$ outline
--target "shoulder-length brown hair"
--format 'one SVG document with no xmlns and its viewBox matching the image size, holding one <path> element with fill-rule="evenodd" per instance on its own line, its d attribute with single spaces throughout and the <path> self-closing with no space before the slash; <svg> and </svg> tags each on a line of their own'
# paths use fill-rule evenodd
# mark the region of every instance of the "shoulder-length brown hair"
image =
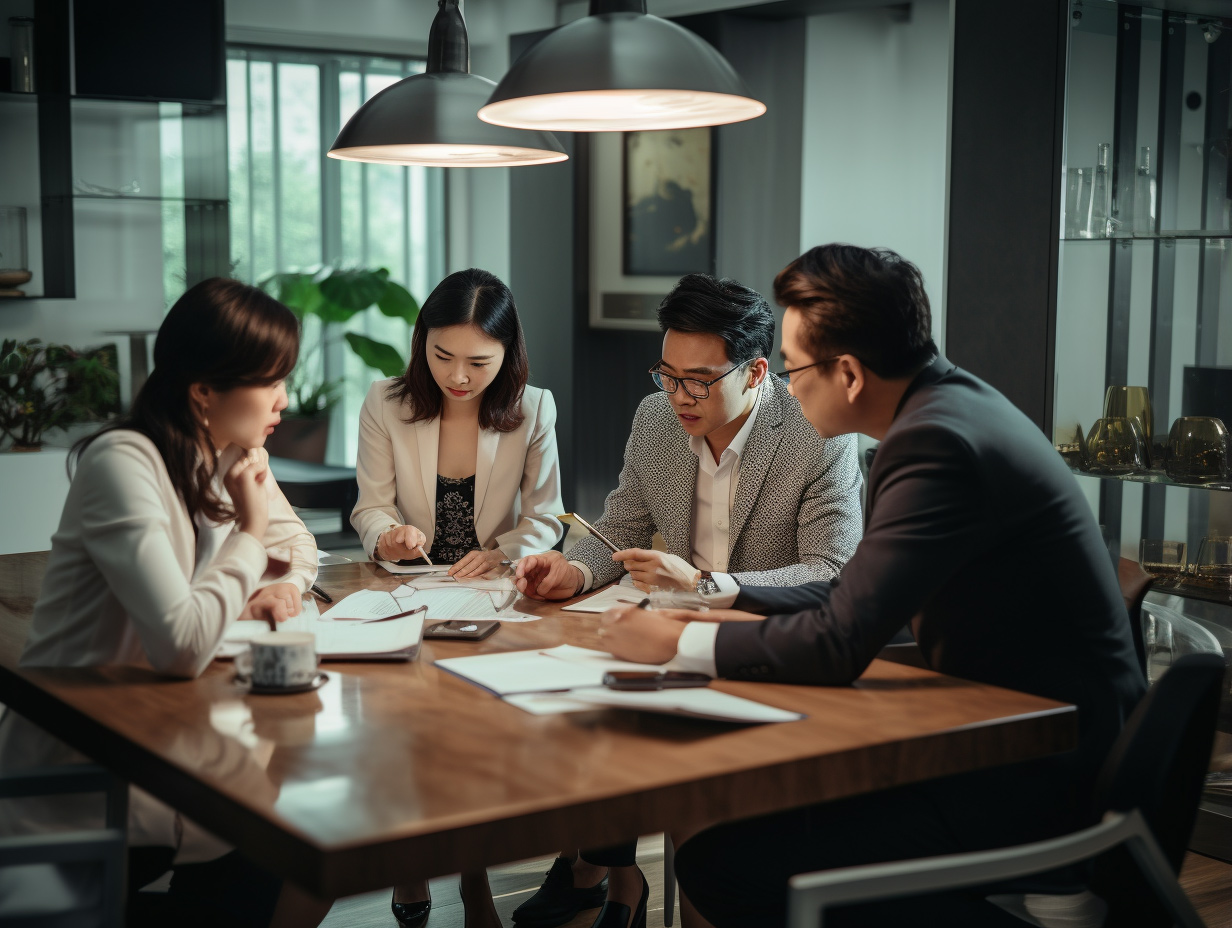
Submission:
<svg viewBox="0 0 1232 928">
<path fill-rule="evenodd" d="M 132 429 L 148 437 L 160 451 L 174 487 L 193 519 L 200 513 L 218 524 L 235 519 L 234 510 L 222 502 L 213 490 L 216 454 L 201 455 L 203 449 L 215 450 L 207 429 L 196 414 L 189 396 L 189 386 L 198 382 L 221 392 L 243 386 L 267 386 L 286 378 L 296 363 L 299 344 L 299 323 L 292 312 L 264 291 L 234 280 L 213 277 L 194 285 L 175 303 L 160 326 L 154 345 L 154 369 L 134 400 L 128 415 L 74 445 L 73 461 L 100 435 L 115 429 Z"/>
<path fill-rule="evenodd" d="M 449 275 L 432 292 L 422 306 L 413 332 L 410 363 L 404 375 L 390 385 L 387 395 L 390 399 L 409 402 L 411 415 L 404 420 L 407 424 L 439 417 L 444 397 L 429 368 L 426 343 L 428 329 L 464 324 L 474 324 L 485 334 L 503 345 L 505 353 L 500 370 L 480 398 L 480 428 L 511 432 L 522 424 L 521 401 L 528 377 L 528 360 L 523 333 L 511 290 L 498 278 L 485 270 L 472 268 Z"/>
</svg>

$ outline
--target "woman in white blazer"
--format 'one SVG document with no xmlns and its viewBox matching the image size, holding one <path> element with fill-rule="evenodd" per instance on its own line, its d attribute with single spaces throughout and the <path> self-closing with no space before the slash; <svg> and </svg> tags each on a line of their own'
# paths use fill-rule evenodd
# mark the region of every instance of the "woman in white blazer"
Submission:
<svg viewBox="0 0 1232 928">
<path fill-rule="evenodd" d="M 470 269 L 447 276 L 425 301 L 414 329 L 410 364 L 404 376 L 374 383 L 361 410 L 357 471 L 359 494 L 351 519 L 365 549 L 377 559 L 395 561 L 428 554 L 434 563 L 452 563 L 451 573 L 461 577 L 482 575 L 503 561 L 551 549 L 564 534 L 556 515 L 561 511 L 559 460 L 554 430 L 556 411 L 551 392 L 527 385 L 528 367 L 525 343 L 511 292 L 499 279 L 484 270 Z"/>
<path fill-rule="evenodd" d="M 74 449 L 76 466 L 22 658 L 23 666 L 82 667 L 129 664 L 181 679 L 196 677 L 209 664 L 229 625 L 242 616 L 280 620 L 296 613 L 316 574 L 316 543 L 274 483 L 262 445 L 288 403 L 282 381 L 297 361 L 299 326 L 294 314 L 262 291 L 238 282 L 216 278 L 196 284 L 170 309 L 155 340 L 155 368 L 125 419 L 86 439 Z M 329 908 L 287 885 L 149 795 L 134 788 L 129 803 L 130 882 L 137 888 L 173 868 L 169 901 L 181 911 L 210 916 L 220 924 L 317 924 Z M 56 797 L 51 800 L 0 804 L 0 833 L 91 826 L 98 813 L 93 797 Z M 0 769 L 81 762 L 84 758 L 10 710 L 0 722 Z M 255 779 L 253 790 L 274 788 L 246 751 L 239 757 L 209 759 Z M 72 883 L 80 874 L 59 875 Z"/>
<path fill-rule="evenodd" d="M 504 561 L 551 549 L 562 536 L 559 461 L 555 433 L 555 405 L 550 391 L 527 386 L 528 361 L 522 332 L 512 294 L 502 281 L 486 271 L 471 269 L 454 273 L 440 283 L 424 303 L 413 332 L 410 364 L 404 376 L 374 383 L 361 410 L 357 471 L 359 494 L 351 519 L 364 547 L 376 560 L 397 561 L 428 555 L 434 563 L 451 563 L 450 573 L 461 578 L 483 575 Z M 490 900 L 485 873 L 463 874 L 462 891 L 469 926 L 501 925 Z M 425 882 L 397 887 L 391 909 L 400 924 L 414 928 L 427 921 L 431 903 Z"/>
</svg>

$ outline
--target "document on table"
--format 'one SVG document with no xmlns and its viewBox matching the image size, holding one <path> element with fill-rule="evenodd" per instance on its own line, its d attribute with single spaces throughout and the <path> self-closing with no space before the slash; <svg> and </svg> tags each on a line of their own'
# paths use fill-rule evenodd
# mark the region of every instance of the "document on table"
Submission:
<svg viewBox="0 0 1232 928">
<path fill-rule="evenodd" d="M 361 591 L 361 593 L 379 593 L 396 607 L 382 616 L 364 616 L 340 617 L 361 610 L 348 608 L 339 615 L 332 615 L 359 594 L 352 594 L 335 605 L 326 616 L 320 615 L 314 603 L 306 603 L 300 615 L 279 624 L 279 630 L 313 633 L 316 639 L 316 651 L 322 660 L 410 660 L 415 656 L 421 641 L 424 623 L 424 613 L 399 616 L 404 610 L 391 594 L 380 591 Z M 236 621 L 228 630 L 215 657 L 232 658 L 244 650 L 252 638 L 269 630 L 265 621 Z M 371 612 L 384 612 L 387 607 L 378 603 L 378 596 L 371 599 Z"/>
<path fill-rule="evenodd" d="M 601 685 L 604 673 L 610 670 L 662 670 L 661 666 L 618 661 L 608 653 L 567 645 L 549 649 L 498 653 L 437 660 L 436 665 L 500 696 L 521 693 L 568 690 Z"/>
<path fill-rule="evenodd" d="M 330 606 L 320 617 L 325 621 L 370 621 L 384 619 L 405 611 L 420 604 L 407 605 L 410 601 L 410 595 L 380 590 L 361 590 L 348 595 L 338 602 Z"/>
<path fill-rule="evenodd" d="M 395 574 L 446 574 L 450 565 L 402 565 L 377 558 L 376 563 L 389 572 Z"/>
<path fill-rule="evenodd" d="M 601 613 L 619 606 L 630 604 L 635 605 L 645 599 L 645 594 L 631 585 L 616 584 L 603 589 L 580 602 L 563 607 L 563 611 L 583 613 Z"/>
<path fill-rule="evenodd" d="M 439 578 L 418 578 L 399 587 L 393 594 L 399 598 L 410 597 L 409 601 L 413 606 L 428 605 L 428 619 L 453 619 L 458 618 L 497 619 L 508 622 L 527 622 L 540 620 L 541 616 L 519 612 L 511 606 L 516 600 L 516 590 L 510 579 L 449 581 Z M 505 602 L 511 603 L 503 608 L 496 608 Z"/>
<path fill-rule="evenodd" d="M 687 688 L 640 692 L 611 690 L 605 687 L 576 689 L 562 693 L 535 693 L 517 694 L 504 697 L 505 701 L 531 714 L 542 715 L 594 710 L 598 708 L 623 708 L 723 721 L 755 723 L 771 723 L 795 721 L 805 718 L 802 714 L 780 709 L 707 687 Z"/>
</svg>

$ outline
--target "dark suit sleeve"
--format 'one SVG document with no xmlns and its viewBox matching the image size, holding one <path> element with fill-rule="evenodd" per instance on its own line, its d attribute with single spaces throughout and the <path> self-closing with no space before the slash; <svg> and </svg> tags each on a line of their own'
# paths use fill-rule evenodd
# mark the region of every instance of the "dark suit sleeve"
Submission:
<svg viewBox="0 0 1232 928">
<path fill-rule="evenodd" d="M 742 591 L 735 607 L 762 613 L 796 610 L 789 614 L 771 614 L 765 621 L 724 623 L 717 633 L 715 658 L 719 676 L 793 683 L 846 685 L 856 679 L 893 635 L 914 617 L 959 566 L 986 542 L 979 474 L 972 451 L 956 434 L 942 427 L 924 424 L 900 431 L 877 451 L 879 476 L 865 536 L 826 597 L 825 583 L 780 590 L 757 588 Z"/>
</svg>

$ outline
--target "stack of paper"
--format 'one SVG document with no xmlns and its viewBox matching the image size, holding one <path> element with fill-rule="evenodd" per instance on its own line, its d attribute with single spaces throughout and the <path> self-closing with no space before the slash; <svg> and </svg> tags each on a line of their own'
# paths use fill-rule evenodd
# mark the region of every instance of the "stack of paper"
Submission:
<svg viewBox="0 0 1232 928">
<path fill-rule="evenodd" d="M 438 660 L 435 665 L 493 693 L 525 711 L 537 714 L 591 710 L 598 706 L 632 708 L 662 713 L 740 722 L 778 722 L 799 720 L 802 715 L 768 706 L 708 688 L 673 689 L 643 692 L 615 691 L 602 686 L 603 675 L 609 671 L 662 671 L 662 666 L 619 661 L 608 653 L 566 645 L 550 649 L 490 654 Z"/>
<path fill-rule="evenodd" d="M 418 651 L 424 626 L 424 614 L 402 615 L 397 602 L 389 593 L 380 594 L 392 604 L 393 611 L 388 611 L 380 597 L 360 595 L 380 591 L 362 591 L 340 601 L 324 616 L 319 614 L 314 604 L 307 603 L 300 615 L 279 624 L 279 630 L 309 632 L 316 637 L 316 650 L 321 660 L 412 660 Z M 216 656 L 224 658 L 234 657 L 246 648 L 251 638 L 269 631 L 267 623 L 259 621 L 238 621 L 229 628 Z M 362 616 L 343 617 L 352 612 L 364 612 Z"/>
</svg>

